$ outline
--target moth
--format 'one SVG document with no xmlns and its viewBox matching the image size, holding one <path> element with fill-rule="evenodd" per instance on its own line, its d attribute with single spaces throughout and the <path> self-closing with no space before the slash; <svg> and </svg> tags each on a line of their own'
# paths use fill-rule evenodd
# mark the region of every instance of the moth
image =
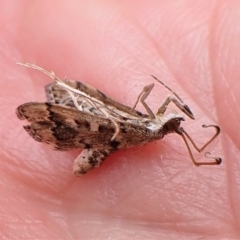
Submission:
<svg viewBox="0 0 240 240">
<path fill-rule="evenodd" d="M 164 113 L 171 102 L 187 116 L 192 119 L 196 119 L 188 106 L 183 102 L 179 96 L 161 81 L 154 76 L 151 76 L 170 91 L 174 96 L 167 96 L 155 114 L 145 101 L 148 96 L 154 87 L 154 83 L 144 87 L 137 98 L 136 102 L 133 107 L 129 107 L 114 100 L 91 86 L 81 82 L 66 79 L 62 80 L 53 73 L 35 65 L 28 63 L 17 63 L 20 65 L 38 70 L 51 77 L 54 81 L 45 87 L 48 102 L 31 102 L 25 103 L 19 106 L 16 111 L 17 117 L 21 120 L 27 120 L 29 125 L 22 126 L 34 140 L 52 145 L 57 150 L 65 151 L 79 148 L 83 150 L 74 162 L 73 171 L 76 176 L 80 176 L 101 165 L 104 160 L 110 155 L 120 149 L 129 148 L 133 146 L 141 146 L 147 143 L 162 139 L 166 135 L 172 133 L 176 133 L 181 136 L 186 146 L 192 161 L 196 166 L 205 165 L 219 165 L 222 160 L 218 157 L 212 157 L 208 151 L 204 157 L 214 159 L 210 161 L 196 162 L 189 144 L 189 141 L 198 152 L 202 151 L 220 134 L 220 127 L 215 125 L 203 125 L 202 128 L 207 128 L 212 127 L 216 130 L 214 134 L 200 149 L 195 143 L 188 133 L 180 126 L 181 122 L 185 120 L 183 115 L 174 111 L 167 114 Z M 140 112 L 135 109 L 139 102 L 143 105 L 146 110 L 146 114 Z"/>
</svg>

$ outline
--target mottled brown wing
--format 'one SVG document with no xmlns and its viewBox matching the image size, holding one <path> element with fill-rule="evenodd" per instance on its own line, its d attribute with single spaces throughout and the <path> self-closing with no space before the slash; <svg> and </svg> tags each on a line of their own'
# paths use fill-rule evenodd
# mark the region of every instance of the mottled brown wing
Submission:
<svg viewBox="0 0 240 240">
<path fill-rule="evenodd" d="M 53 82 L 45 86 L 45 90 L 47 99 L 47 101 L 51 103 L 58 104 L 66 106 L 77 109 L 72 100 L 72 99 L 67 91 L 62 87 Z M 84 97 L 78 96 L 77 101 L 78 105 L 81 106 L 82 111 L 90 114 L 99 116 L 104 117 L 103 113 L 88 102 L 84 100 L 86 100 Z M 68 85 L 74 88 L 76 87 L 75 81 L 68 81 Z"/>
<path fill-rule="evenodd" d="M 52 103 L 59 104 L 75 108 L 75 106 L 72 100 L 67 91 L 60 86 L 58 85 L 54 82 L 51 83 L 45 86 L 45 91 L 47 99 L 48 102 Z M 73 86 L 69 83 L 70 86 L 75 87 Z"/>
<path fill-rule="evenodd" d="M 118 149 L 140 144 L 147 140 L 144 131 L 148 131 L 142 126 L 120 122 L 119 121 L 120 132 L 114 141 L 110 141 L 115 131 L 115 127 L 111 120 L 79 111 L 79 110 L 72 108 L 55 104 L 47 103 L 25 103 L 17 108 L 16 113 L 20 120 L 27 120 L 30 124 L 23 127 L 31 137 L 37 141 L 53 145 L 55 149 L 62 150 L 67 150 L 81 148 L 109 148 Z M 138 133 L 141 133 L 139 137 Z"/>
<path fill-rule="evenodd" d="M 106 108 L 105 110 L 111 109 L 112 110 L 107 112 L 111 115 L 112 115 L 112 111 L 114 111 L 118 113 L 122 116 L 126 115 L 127 114 L 131 119 L 131 117 L 138 118 L 146 118 L 149 116 L 146 114 L 144 114 L 127 106 L 120 103 L 119 102 L 112 99 L 100 91 L 96 89 L 91 86 L 81 82 L 70 80 L 66 80 L 66 84 L 73 88 L 85 93 L 86 94 L 91 97 L 100 101 L 104 104 Z M 65 105 L 66 106 L 74 107 L 75 109 L 75 106 L 71 98 L 66 90 L 65 90 L 54 82 L 45 86 L 45 90 L 48 102 Z M 84 102 L 83 106 L 83 111 L 94 114 L 94 115 L 103 116 L 103 114 L 97 109 L 93 109 L 91 105 L 84 101 L 84 98 L 79 97 L 79 105 L 81 105 L 83 101 Z M 91 109 L 91 111 L 87 110 Z"/>
</svg>

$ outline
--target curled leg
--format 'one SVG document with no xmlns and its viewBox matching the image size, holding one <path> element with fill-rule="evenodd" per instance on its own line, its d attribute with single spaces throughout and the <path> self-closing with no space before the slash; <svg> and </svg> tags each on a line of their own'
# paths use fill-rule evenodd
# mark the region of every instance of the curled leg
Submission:
<svg viewBox="0 0 240 240">
<path fill-rule="evenodd" d="M 202 127 L 206 128 L 210 127 L 214 127 L 216 130 L 216 132 L 211 139 L 204 144 L 201 148 L 198 147 L 188 133 L 182 128 L 179 130 L 181 130 L 179 133 L 183 139 L 188 150 L 190 156 L 194 164 L 194 165 L 198 166 L 203 165 L 217 165 L 221 164 L 222 160 L 221 158 L 217 157 L 210 157 L 206 155 L 210 155 L 210 153 L 208 151 L 205 155 L 206 158 L 211 158 L 215 160 L 212 162 L 196 162 L 196 160 L 195 160 L 190 147 L 188 143 L 187 139 L 191 142 L 194 148 L 199 152 L 200 152 L 206 148 L 220 133 L 220 128 L 219 126 L 211 125 L 203 125 Z"/>
<path fill-rule="evenodd" d="M 202 125 L 203 128 L 214 127 L 216 131 L 216 132 L 211 139 L 206 142 L 201 148 L 198 147 L 188 133 L 182 128 L 181 129 L 181 130 L 186 136 L 190 141 L 194 147 L 198 152 L 200 152 L 206 148 L 220 133 L 220 131 L 221 131 L 219 126 L 213 125 Z"/>
<path fill-rule="evenodd" d="M 85 174 L 91 170 L 97 167 L 99 167 L 106 158 L 107 157 L 115 151 L 111 149 L 84 149 L 79 156 L 75 159 L 73 169 L 74 175 L 79 176 Z"/>
</svg>

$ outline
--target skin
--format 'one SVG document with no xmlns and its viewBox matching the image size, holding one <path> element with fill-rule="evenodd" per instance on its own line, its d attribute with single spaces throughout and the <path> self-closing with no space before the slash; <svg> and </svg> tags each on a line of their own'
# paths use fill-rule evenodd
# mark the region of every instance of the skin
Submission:
<svg viewBox="0 0 240 240">
<path fill-rule="evenodd" d="M 0 191 L 0 239 L 105 239 L 109 238 L 142 239 L 239 239 L 240 220 L 239 161 L 240 137 L 239 130 L 240 74 L 239 70 L 240 54 L 239 42 L 240 38 L 239 26 L 240 6 L 239 1 L 151 1 L 98 1 L 52 1 L 16 1 L 0 2 L 1 52 L 0 56 L 2 77 L 0 89 L 1 112 L 0 125 L 1 142 L 0 153 L 1 158 Z M 181 138 L 175 134 L 166 136 L 163 140 L 141 147 L 120 151 L 109 157 L 101 167 L 80 178 L 73 177 L 71 164 L 81 151 L 60 152 L 52 151 L 50 147 L 36 142 L 27 135 L 14 112 L 17 106 L 25 102 L 36 101 L 45 102 L 43 87 L 52 80 L 38 72 L 15 65 L 18 61 L 34 63 L 49 70 L 53 70 L 59 76 L 86 82 L 99 89 L 122 103 L 132 106 L 142 88 L 154 81 L 149 75 L 155 75 L 176 91 L 191 109 L 195 116 L 195 121 L 186 117 L 183 126 L 199 145 L 209 138 L 214 131 L 201 128 L 201 124 L 216 124 L 221 126 L 222 132 L 219 138 L 205 150 L 223 158 L 223 165 L 195 167 L 192 162 Z M 155 81 L 155 88 L 146 101 L 155 112 L 169 92 Z M 198 161 L 206 160 L 204 154 L 193 153 Z M 140 104 L 137 109 L 144 111 Z"/>
</svg>

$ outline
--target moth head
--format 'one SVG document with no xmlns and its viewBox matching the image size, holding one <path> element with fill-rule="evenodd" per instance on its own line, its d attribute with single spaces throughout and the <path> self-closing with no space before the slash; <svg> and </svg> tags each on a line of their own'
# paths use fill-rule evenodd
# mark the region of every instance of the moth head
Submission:
<svg viewBox="0 0 240 240">
<path fill-rule="evenodd" d="M 185 121 L 184 117 L 180 115 L 176 114 L 172 115 L 169 115 L 168 118 L 164 124 L 163 127 L 165 134 L 172 133 L 181 133 L 181 127 L 180 129 L 181 121 Z"/>
</svg>

